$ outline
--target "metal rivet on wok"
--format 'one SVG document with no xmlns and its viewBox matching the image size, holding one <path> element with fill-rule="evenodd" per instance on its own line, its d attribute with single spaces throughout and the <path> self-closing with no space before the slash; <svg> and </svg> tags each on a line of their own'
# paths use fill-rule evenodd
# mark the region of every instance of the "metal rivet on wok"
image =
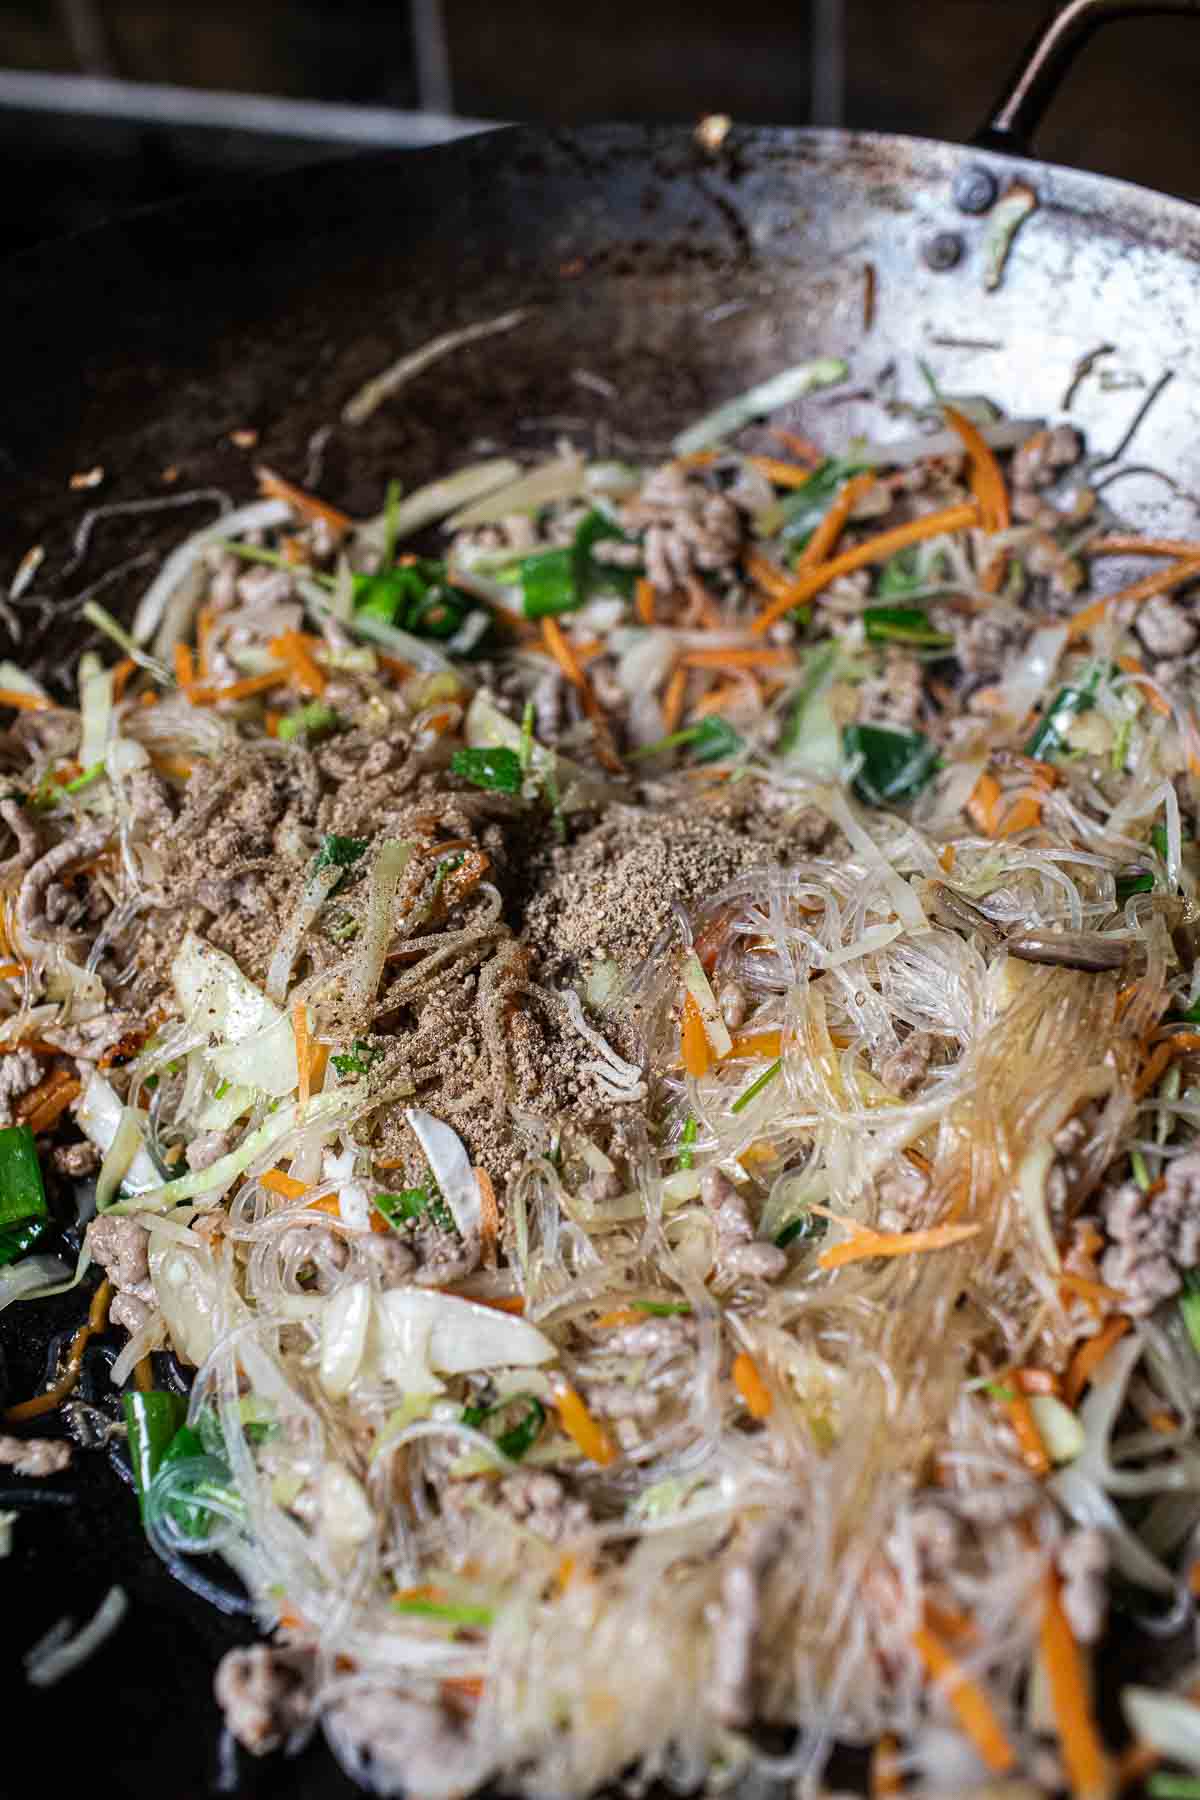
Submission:
<svg viewBox="0 0 1200 1800">
<path fill-rule="evenodd" d="M 941 231 L 929 238 L 922 247 L 922 258 L 930 269 L 939 272 L 951 269 L 960 262 L 964 249 L 963 241 L 959 234 L 949 231 Z"/>
<path fill-rule="evenodd" d="M 953 182 L 952 193 L 954 202 L 960 211 L 970 214 L 980 214 L 987 211 L 995 201 L 998 189 L 996 179 L 989 169 L 980 164 L 969 164 L 960 169 Z"/>
</svg>

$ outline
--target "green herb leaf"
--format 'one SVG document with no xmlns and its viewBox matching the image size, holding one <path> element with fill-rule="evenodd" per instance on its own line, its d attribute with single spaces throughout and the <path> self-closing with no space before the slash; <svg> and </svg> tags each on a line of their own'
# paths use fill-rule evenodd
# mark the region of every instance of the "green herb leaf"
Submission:
<svg viewBox="0 0 1200 1800">
<path fill-rule="evenodd" d="M 1017 1393 L 1012 1387 L 1006 1384 L 994 1382 L 986 1382 L 982 1390 L 992 1398 L 1002 1403 L 1011 1403 L 1017 1399 Z"/>
<path fill-rule="evenodd" d="M 877 606 L 864 609 L 863 616 L 867 638 L 870 642 L 901 645 L 930 650 L 948 650 L 954 647 L 954 637 L 933 627 L 926 613 L 920 608 Z"/>
<path fill-rule="evenodd" d="M 464 748 L 454 752 L 451 759 L 452 771 L 478 787 L 516 795 L 520 792 L 523 774 L 520 754 L 508 747 Z"/>
<path fill-rule="evenodd" d="M 873 725 L 851 725 L 843 729 L 843 754 L 848 758 L 860 756 L 864 759 L 854 781 L 855 792 L 869 805 L 884 806 L 912 799 L 928 782 L 939 768 L 941 760 L 936 748 L 923 733 L 911 733 Z"/>
<path fill-rule="evenodd" d="M 476 609 L 471 599 L 454 588 L 447 582 L 445 563 L 430 559 L 417 559 L 411 563 L 370 575 L 356 575 L 353 579 L 354 612 L 374 617 L 417 636 L 441 640 L 452 637 L 463 624 L 468 614 Z"/>
<path fill-rule="evenodd" d="M 383 1049 L 372 1045 L 362 1039 L 355 1039 L 349 1052 L 334 1054 L 331 1059 L 335 1069 L 340 1076 L 347 1077 L 366 1074 L 372 1065 L 384 1055 Z"/>
<path fill-rule="evenodd" d="M 918 569 L 919 555 L 917 546 L 910 546 L 883 565 L 876 586 L 876 595 L 881 599 L 899 598 L 910 593 L 922 585 L 922 578 Z"/>
<path fill-rule="evenodd" d="M 0 1227 L 35 1219 L 45 1220 L 47 1211 L 43 1180 L 32 1129 L 27 1123 L 0 1129 Z"/>
<path fill-rule="evenodd" d="M 1162 860 L 1166 860 L 1168 848 L 1168 840 L 1166 828 L 1160 824 L 1156 824 L 1151 829 L 1150 838 L 1152 846 Z"/>
<path fill-rule="evenodd" d="M 1146 1789 L 1149 1800 L 1200 1800 L 1200 1776 L 1158 1773 L 1150 1776 Z"/>
<path fill-rule="evenodd" d="M 650 745 L 644 746 L 630 753 L 629 760 L 647 759 L 673 749 L 691 746 L 697 763 L 709 763 L 735 754 L 744 747 L 744 740 L 722 717 L 711 715 L 694 725 L 686 727 Z"/>
<path fill-rule="evenodd" d="M 803 1211 L 785 1225 L 776 1236 L 774 1241 L 779 1248 L 786 1248 L 793 1243 L 819 1238 L 824 1235 L 826 1227 L 824 1221 L 809 1211 L 806 1207 Z"/>
<path fill-rule="evenodd" d="M 279 721 L 276 734 L 280 740 L 290 742 L 302 735 L 313 738 L 325 735 L 336 727 L 338 722 L 336 712 L 322 701 L 314 700 L 303 705 Z"/>
<path fill-rule="evenodd" d="M 330 866 L 349 868 L 362 858 L 369 846 L 369 840 L 331 834 L 325 834 L 313 864 L 314 873 Z"/>
</svg>

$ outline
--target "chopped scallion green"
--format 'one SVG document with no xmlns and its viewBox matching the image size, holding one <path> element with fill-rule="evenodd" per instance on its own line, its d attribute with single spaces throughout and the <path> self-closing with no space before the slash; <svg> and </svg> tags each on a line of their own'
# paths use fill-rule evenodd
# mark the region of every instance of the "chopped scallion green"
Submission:
<svg viewBox="0 0 1200 1800">
<path fill-rule="evenodd" d="M 47 1217 L 47 1210 L 43 1180 L 33 1132 L 28 1123 L 0 1128 L 0 1227 Z"/>
<path fill-rule="evenodd" d="M 928 783 L 940 766 L 941 759 L 935 746 L 922 732 L 913 733 L 872 725 L 851 725 L 843 729 L 843 753 L 847 759 L 861 756 L 862 761 L 854 780 L 854 787 L 860 798 L 870 805 L 882 806 L 910 800 Z"/>
<path fill-rule="evenodd" d="M 460 749 L 454 752 L 451 759 L 452 771 L 474 785 L 486 789 L 515 795 L 520 792 L 523 774 L 520 754 L 511 748 L 497 747 Z"/>
<path fill-rule="evenodd" d="M 773 1062 L 731 1105 L 731 1112 L 737 1114 L 746 1108 L 780 1072 L 782 1068 L 782 1057 Z"/>
</svg>

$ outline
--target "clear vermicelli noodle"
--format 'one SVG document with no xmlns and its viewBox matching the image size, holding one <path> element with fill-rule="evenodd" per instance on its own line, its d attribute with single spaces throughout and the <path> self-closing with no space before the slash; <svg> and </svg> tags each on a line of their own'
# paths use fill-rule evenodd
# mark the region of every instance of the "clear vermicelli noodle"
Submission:
<svg viewBox="0 0 1200 1800">
<path fill-rule="evenodd" d="M 358 522 L 264 469 L 262 493 L 173 548 L 126 629 L 92 605 L 113 646 L 81 658 L 73 705 L 8 664 L 9 790 L 0 802 L 0 1308 L 103 1276 L 55 1388 L 9 1410 L 17 1428 L 69 1398 L 89 1331 L 124 1330 L 112 1376 L 147 1539 L 169 1568 L 226 1607 L 252 1610 L 265 1642 L 224 1658 L 216 1689 L 232 1732 L 252 1752 L 299 1747 L 318 1724 L 349 1772 L 373 1790 L 443 1800 L 493 1783 L 554 1800 L 622 1782 L 815 1794 L 838 1747 L 870 1751 L 872 1792 L 1115 1795 L 1128 1770 L 1094 1699 L 1093 1668 L 1118 1608 L 1165 1632 L 1200 1590 L 1200 935 L 1196 716 L 1200 547 L 1130 539 L 1071 427 L 969 418 L 939 401 L 916 439 L 818 450 L 772 416 L 846 373 L 831 361 L 787 371 L 682 433 L 666 463 L 600 464 L 569 444 L 533 468 L 505 458 L 448 473 Z M 1125 1694 L 1136 1757 L 1200 1768 L 1188 1680 Z M 76 1269 L 45 1256 L 68 1187 L 95 1177 L 95 1209 Z"/>
</svg>

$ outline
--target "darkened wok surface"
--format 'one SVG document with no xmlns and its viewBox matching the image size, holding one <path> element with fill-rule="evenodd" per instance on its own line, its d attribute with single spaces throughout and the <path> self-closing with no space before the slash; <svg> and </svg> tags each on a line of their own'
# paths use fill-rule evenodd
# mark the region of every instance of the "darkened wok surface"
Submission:
<svg viewBox="0 0 1200 1800">
<path fill-rule="evenodd" d="M 16 611 L 20 642 L 0 623 L 0 652 L 37 665 L 66 687 L 85 641 L 69 604 L 100 579 L 214 517 L 211 505 L 97 520 L 82 562 L 71 545 L 87 507 L 212 487 L 250 498 L 256 458 L 302 480 L 322 430 L 321 492 L 354 513 L 376 510 L 391 475 L 411 486 L 492 446 L 545 447 L 562 431 L 616 453 L 661 447 L 674 428 L 757 378 L 815 354 L 847 355 L 853 370 L 845 389 L 806 402 L 804 428 L 831 444 L 887 424 L 866 392 L 894 362 L 906 398 L 925 398 L 915 359 L 926 357 L 949 392 L 984 392 L 1014 415 L 1057 414 L 1078 358 L 1106 343 L 1118 384 L 1084 383 L 1071 414 L 1096 448 L 1114 448 L 1153 382 L 1173 372 L 1129 454 L 1173 475 L 1183 494 L 1148 474 L 1124 481 L 1112 494 L 1132 525 L 1187 530 L 1200 488 L 1200 215 L 1184 203 L 1079 172 L 917 140 L 820 132 L 734 131 L 716 156 L 699 149 L 688 132 L 609 127 L 564 136 L 507 131 L 425 152 L 341 162 L 150 213 L 10 262 L 0 283 L 0 583 L 35 542 L 47 550 L 42 572 Z M 144 1545 L 132 1499 L 99 1452 L 45 1486 L 78 1496 L 72 1507 L 33 1503 L 20 1510 L 13 1555 L 1 1566 L 10 1748 L 41 1757 L 56 1792 L 82 1777 L 98 1800 L 219 1792 L 211 1668 L 226 1643 L 250 1635 L 169 1580 Z M 24 1688 L 18 1655 L 65 1611 L 84 1621 L 114 1580 L 130 1593 L 131 1617 L 88 1669 L 44 1695 Z M 418 377 L 359 429 L 341 423 L 341 407 L 363 380 L 438 333 L 526 307 L 516 329 L 461 350 Z M 954 180 L 968 166 L 1032 184 L 1041 205 L 1019 234 L 998 291 L 982 282 L 989 218 L 957 207 Z M 72 1296 L 0 1316 L 11 1398 L 34 1392 L 45 1370 L 47 1334 L 76 1324 L 83 1304 Z M 243 1793 L 323 1800 L 354 1792 L 321 1751 L 293 1763 L 239 1761 Z M 97 597 L 126 618 L 154 570 L 150 560 L 105 583 Z M 958 238 L 955 266 L 934 272 L 925 253 L 939 232 Z M 101 464 L 105 482 L 87 495 L 69 491 L 70 474 Z M 875 269 L 875 322 L 864 331 L 864 269 Z M 254 452 L 233 448 L 227 434 L 251 426 L 261 434 Z M 579 369 L 615 384 L 613 401 L 573 378 Z"/>
</svg>

